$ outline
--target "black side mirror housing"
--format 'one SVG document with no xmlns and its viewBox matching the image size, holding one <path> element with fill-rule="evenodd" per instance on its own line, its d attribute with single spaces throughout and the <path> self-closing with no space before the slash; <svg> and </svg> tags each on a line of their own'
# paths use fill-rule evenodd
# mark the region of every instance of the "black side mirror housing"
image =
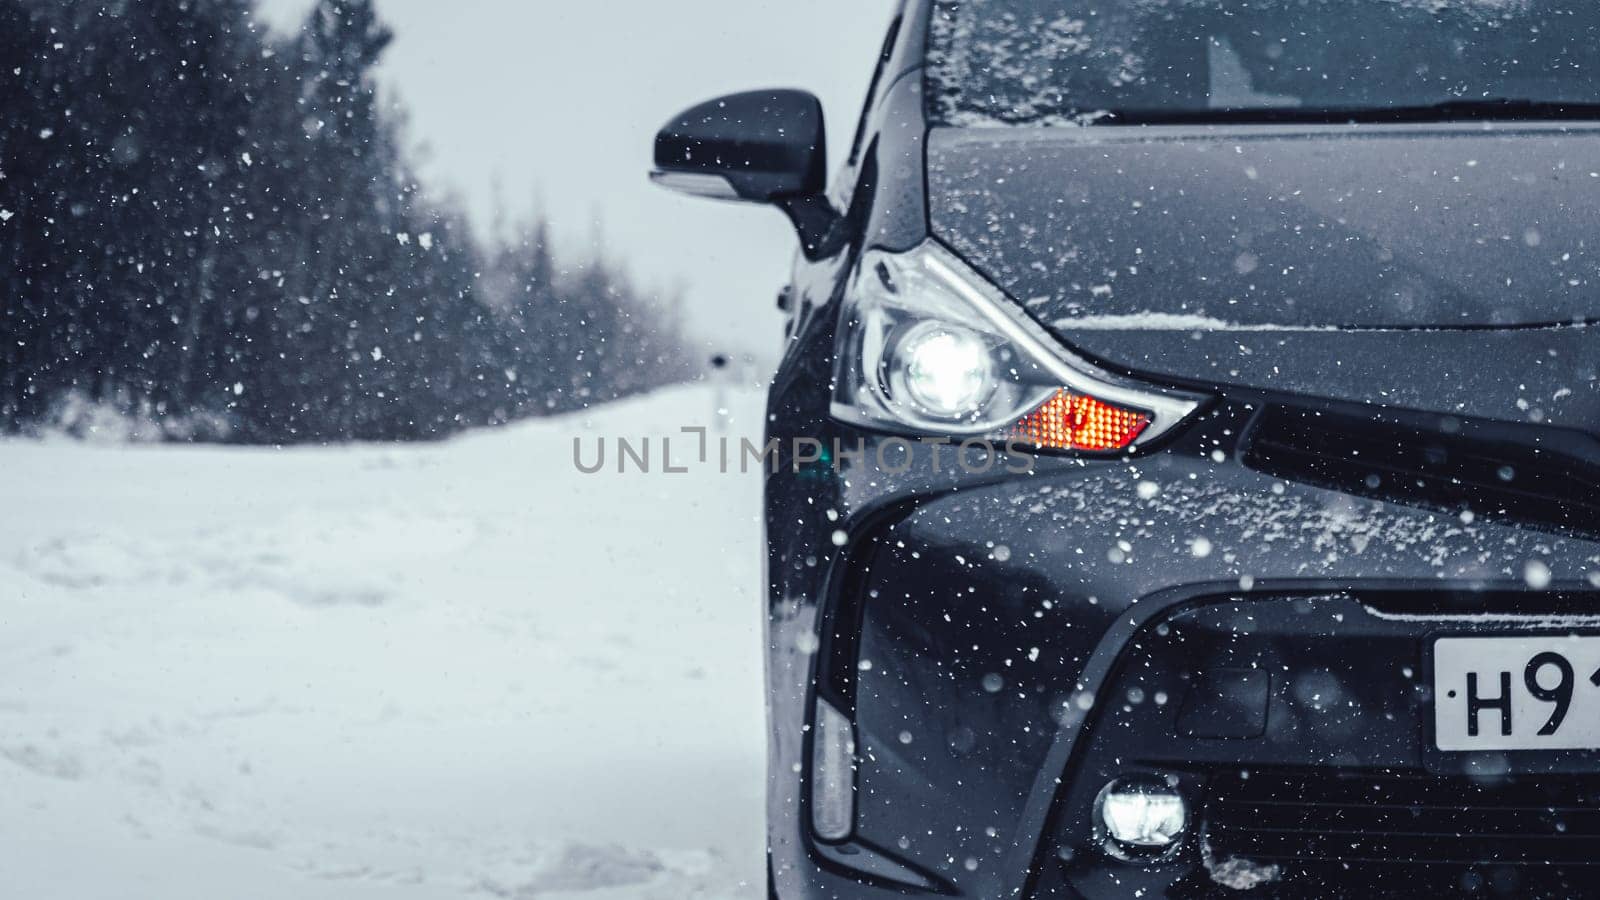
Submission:
<svg viewBox="0 0 1600 900">
<path fill-rule="evenodd" d="M 808 92 L 778 89 L 728 95 L 694 107 L 673 118 L 656 136 L 652 180 L 664 187 L 697 196 L 777 205 L 788 215 L 798 231 L 807 256 L 812 259 L 833 253 L 839 242 L 840 218 L 826 199 L 826 136 L 821 102 Z"/>
</svg>

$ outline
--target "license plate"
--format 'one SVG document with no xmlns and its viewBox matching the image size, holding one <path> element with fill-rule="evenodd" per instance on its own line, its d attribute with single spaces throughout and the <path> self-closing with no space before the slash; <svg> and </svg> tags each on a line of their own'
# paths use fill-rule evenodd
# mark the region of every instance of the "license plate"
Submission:
<svg viewBox="0 0 1600 900">
<path fill-rule="evenodd" d="M 1545 635 L 1514 637 L 1466 637 L 1437 639 L 1433 646 L 1434 735 L 1437 748 L 1442 751 L 1545 750 L 1600 749 L 1600 636 Z"/>
</svg>

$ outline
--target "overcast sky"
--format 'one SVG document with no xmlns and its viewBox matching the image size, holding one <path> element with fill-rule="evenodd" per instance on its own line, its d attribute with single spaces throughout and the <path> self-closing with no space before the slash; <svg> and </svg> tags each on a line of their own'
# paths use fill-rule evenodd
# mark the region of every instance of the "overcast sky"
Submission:
<svg viewBox="0 0 1600 900">
<path fill-rule="evenodd" d="M 674 114 L 703 99 L 740 90 L 777 86 L 806 88 L 821 96 L 829 119 L 831 167 L 850 138 L 892 4 L 885 0 L 378 0 L 379 11 L 396 33 L 381 74 L 411 112 L 410 137 L 421 150 L 422 173 L 432 189 L 454 192 L 486 229 L 499 203 L 512 218 L 538 204 L 552 220 L 567 251 L 585 248 L 601 234 L 609 254 L 624 260 L 642 284 L 685 287 L 690 327 L 713 342 L 776 353 L 782 329 L 774 304 L 795 247 L 792 230 L 776 210 L 679 197 L 646 182 L 654 131 Z M 266 16 L 279 28 L 297 24 L 311 0 L 259 0 Z"/>
</svg>

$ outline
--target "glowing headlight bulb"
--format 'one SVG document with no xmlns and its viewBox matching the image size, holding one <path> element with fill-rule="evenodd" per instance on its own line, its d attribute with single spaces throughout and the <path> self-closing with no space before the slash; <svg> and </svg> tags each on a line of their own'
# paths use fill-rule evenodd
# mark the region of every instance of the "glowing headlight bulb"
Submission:
<svg viewBox="0 0 1600 900">
<path fill-rule="evenodd" d="M 905 397 L 927 414 L 940 418 L 954 420 L 968 417 L 978 412 L 996 389 L 997 379 L 994 359 L 986 343 L 974 332 L 962 327 L 939 322 L 925 322 L 911 328 L 898 343 L 896 355 L 900 370 L 898 380 L 904 388 Z"/>
</svg>

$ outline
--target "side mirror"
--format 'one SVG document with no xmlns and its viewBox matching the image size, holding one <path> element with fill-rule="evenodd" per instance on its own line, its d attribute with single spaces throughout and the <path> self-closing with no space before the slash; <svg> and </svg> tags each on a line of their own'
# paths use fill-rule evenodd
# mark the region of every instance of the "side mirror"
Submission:
<svg viewBox="0 0 1600 900">
<path fill-rule="evenodd" d="M 834 252 L 840 242 L 840 218 L 825 198 L 826 170 L 825 126 L 820 101 L 810 93 L 794 90 L 767 90 L 730 95 L 701 104 L 673 118 L 656 136 L 652 180 L 659 185 L 691 195 L 776 205 L 788 215 L 798 231 L 807 256 L 814 259 Z"/>
</svg>

